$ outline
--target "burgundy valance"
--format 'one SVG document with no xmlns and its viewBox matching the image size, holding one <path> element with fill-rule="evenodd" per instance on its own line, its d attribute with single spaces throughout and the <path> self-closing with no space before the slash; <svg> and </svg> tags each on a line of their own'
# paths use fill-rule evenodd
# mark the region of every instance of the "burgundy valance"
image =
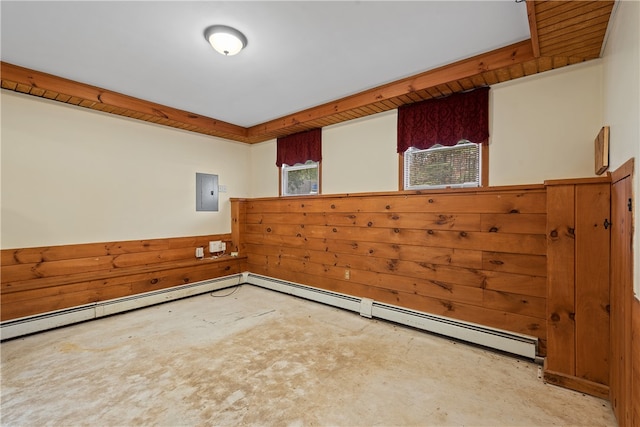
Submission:
<svg viewBox="0 0 640 427">
<path fill-rule="evenodd" d="M 284 164 L 292 166 L 298 163 L 304 163 L 310 160 L 316 162 L 321 161 L 321 144 L 322 130 L 320 128 L 298 133 L 277 139 L 277 155 L 276 164 L 279 168 Z"/>
<path fill-rule="evenodd" d="M 489 87 L 474 90 L 470 92 L 454 94 L 443 98 L 433 99 L 400 107 L 398 111 L 397 144 L 397 153 L 403 153 L 410 147 L 425 149 L 437 144 L 448 146 L 453 146 L 462 139 L 477 143 L 483 143 L 488 140 L 489 135 L 488 126 L 489 121 L 488 116 L 489 105 L 488 101 Z"/>
</svg>

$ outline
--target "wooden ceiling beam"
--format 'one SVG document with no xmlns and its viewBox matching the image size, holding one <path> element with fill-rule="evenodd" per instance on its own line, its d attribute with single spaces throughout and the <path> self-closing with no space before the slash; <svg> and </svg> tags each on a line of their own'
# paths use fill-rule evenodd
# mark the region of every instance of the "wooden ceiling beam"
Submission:
<svg viewBox="0 0 640 427">
<path fill-rule="evenodd" d="M 410 94 L 442 84 L 471 77 L 483 72 L 499 69 L 534 59 L 530 39 L 483 54 L 451 64 L 350 96 L 296 113 L 248 128 L 248 135 L 249 139 L 266 134 L 278 133 L 290 127 L 313 121 L 326 116 L 342 113 L 388 99 Z"/>
<path fill-rule="evenodd" d="M 540 57 L 540 47 L 538 33 L 537 24 L 536 5 L 536 1 L 526 1 L 527 13 L 528 19 L 531 39 L 531 43 L 534 57 Z"/>
<path fill-rule="evenodd" d="M 595 2 L 568 0 L 563 2 L 527 0 L 527 10 L 531 39 L 508 46 L 334 101 L 247 128 L 185 111 L 135 98 L 129 96 L 10 64 L 0 62 L 0 72 L 2 88 L 157 124 L 246 143 L 256 143 L 314 128 L 342 122 L 383 111 L 391 110 L 403 105 L 486 85 L 490 85 L 557 68 L 594 58 L 599 54 L 595 48 L 602 45 L 600 38 L 606 30 L 614 0 L 599 0 Z"/>
<path fill-rule="evenodd" d="M 225 137 L 233 136 L 244 139 L 247 135 L 246 128 L 211 118 L 136 98 L 82 83 L 7 63 L 0 61 L 0 73 L 4 87 L 11 83 L 17 84 L 20 92 L 34 91 L 36 95 L 41 91 L 74 97 L 81 99 L 87 107 L 92 108 L 90 103 L 103 104 L 93 109 L 103 109 L 107 107 L 129 111 L 156 118 L 160 121 L 172 121 L 182 124 L 209 130 L 210 134 Z"/>
</svg>

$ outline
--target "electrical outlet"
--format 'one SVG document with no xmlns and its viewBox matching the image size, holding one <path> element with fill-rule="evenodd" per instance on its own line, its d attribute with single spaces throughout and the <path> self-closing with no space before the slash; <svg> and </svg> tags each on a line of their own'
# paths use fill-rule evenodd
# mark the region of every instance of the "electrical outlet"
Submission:
<svg viewBox="0 0 640 427">
<path fill-rule="evenodd" d="M 347 268 L 344 272 L 344 279 L 349 280 L 350 280 L 350 270 L 348 269 Z"/>
<path fill-rule="evenodd" d="M 196 247 L 195 254 L 196 258 L 203 258 L 204 256 L 204 248 L 202 247 L 198 247 L 197 249 Z"/>
</svg>

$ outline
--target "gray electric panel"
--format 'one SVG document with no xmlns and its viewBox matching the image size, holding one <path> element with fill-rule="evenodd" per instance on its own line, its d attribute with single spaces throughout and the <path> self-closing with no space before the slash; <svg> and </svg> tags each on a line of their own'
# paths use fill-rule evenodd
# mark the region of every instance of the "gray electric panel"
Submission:
<svg viewBox="0 0 640 427">
<path fill-rule="evenodd" d="M 218 194 L 219 190 L 218 185 L 218 177 L 217 175 L 201 173 L 196 173 L 196 211 L 218 211 Z"/>
</svg>

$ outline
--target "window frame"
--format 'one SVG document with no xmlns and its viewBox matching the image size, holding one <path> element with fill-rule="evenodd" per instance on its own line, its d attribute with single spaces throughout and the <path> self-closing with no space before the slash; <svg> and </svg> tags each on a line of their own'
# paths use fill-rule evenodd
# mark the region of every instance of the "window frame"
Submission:
<svg viewBox="0 0 640 427">
<path fill-rule="evenodd" d="M 480 183 L 479 187 L 452 187 L 432 188 L 428 188 L 420 190 L 405 190 L 404 185 L 405 178 L 404 175 L 404 152 L 398 154 L 398 187 L 399 191 L 419 191 L 442 190 L 449 190 L 461 188 L 481 188 L 489 186 L 489 146 L 488 142 L 481 143 L 480 156 Z"/>
<path fill-rule="evenodd" d="M 284 164 L 278 168 L 278 174 L 279 180 L 278 184 L 280 197 L 314 196 L 317 195 L 322 194 L 322 161 L 313 161 L 309 160 L 304 164 L 298 163 L 291 166 Z M 284 191 L 284 182 L 285 184 L 284 175 L 286 170 L 293 170 L 306 169 L 310 167 L 303 167 L 306 166 L 310 166 L 310 161 L 317 168 L 318 178 L 318 190 L 316 193 L 294 194 L 286 194 Z"/>
</svg>

